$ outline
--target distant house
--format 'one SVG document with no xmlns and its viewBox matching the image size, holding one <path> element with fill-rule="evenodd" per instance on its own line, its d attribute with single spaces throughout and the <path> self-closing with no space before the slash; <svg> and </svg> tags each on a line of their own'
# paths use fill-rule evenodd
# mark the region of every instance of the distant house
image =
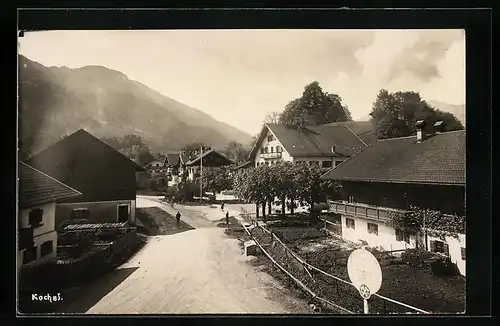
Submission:
<svg viewBox="0 0 500 326">
<path fill-rule="evenodd" d="M 66 200 L 56 206 L 56 220 L 58 226 L 62 221 L 70 220 L 86 219 L 94 222 L 128 222 L 135 225 L 136 179 L 136 172 L 145 170 L 117 151 L 84 130 L 81 129 L 29 159 L 28 163 L 36 168 L 70 186 L 83 192 L 83 196 Z"/>
<path fill-rule="evenodd" d="M 146 165 L 146 166 L 149 171 L 154 173 L 165 172 L 164 162 L 165 158 L 164 156 L 154 159 Z"/>
<path fill-rule="evenodd" d="M 229 166 L 235 163 L 226 157 L 225 155 L 213 149 L 212 149 L 184 163 L 183 166 L 187 171 L 188 175 L 188 180 L 194 180 L 200 173 L 203 166 L 208 168 L 213 167 L 220 167 Z"/>
<path fill-rule="evenodd" d="M 180 151 L 168 151 L 165 155 L 163 163 L 163 166 L 166 170 L 168 177 L 169 185 L 176 185 L 181 181 L 181 177 L 183 168 L 185 162 L 189 161 L 186 155 L 185 155 Z"/>
<path fill-rule="evenodd" d="M 57 233 L 55 229 L 55 220 L 56 202 L 76 197 L 82 195 L 82 193 L 64 184 L 50 176 L 22 162 L 18 164 L 19 185 L 18 238 L 18 268 L 24 265 L 35 264 L 48 261 L 56 258 L 57 240 Z"/>
<path fill-rule="evenodd" d="M 247 161 L 247 162 L 242 163 L 234 167 L 232 170 L 235 171 L 246 169 L 254 167 L 255 163 L 251 161 Z"/>
<path fill-rule="evenodd" d="M 341 236 L 351 241 L 364 240 L 371 246 L 380 246 L 388 250 L 395 250 L 415 247 L 417 242 L 423 241 L 424 246 L 433 251 L 446 253 L 456 263 L 461 273 L 465 275 L 465 234 L 460 234 L 458 240 L 451 237 L 438 238 L 429 236 L 425 240 L 418 235 L 404 234 L 387 225 L 391 212 L 405 214 L 410 210 L 410 206 L 436 210 L 449 215 L 457 214 L 461 216 L 465 216 L 465 130 L 442 133 L 437 129 L 435 133 L 427 135 L 421 126 L 417 131 L 417 136 L 404 137 L 381 140 L 350 158 L 340 165 L 325 174 L 323 178 L 342 181 L 345 201 L 330 201 L 330 211 L 340 214 Z"/>
<path fill-rule="evenodd" d="M 347 126 L 334 124 L 330 125 L 310 126 L 299 131 L 295 129 L 285 127 L 284 125 L 267 123 L 263 127 L 258 138 L 251 151 L 249 158 L 255 166 L 275 164 L 280 161 L 299 162 L 309 162 L 309 164 L 317 164 L 324 168 L 328 168 L 335 167 L 348 158 L 367 147 L 367 145 L 360 137 Z"/>
</svg>

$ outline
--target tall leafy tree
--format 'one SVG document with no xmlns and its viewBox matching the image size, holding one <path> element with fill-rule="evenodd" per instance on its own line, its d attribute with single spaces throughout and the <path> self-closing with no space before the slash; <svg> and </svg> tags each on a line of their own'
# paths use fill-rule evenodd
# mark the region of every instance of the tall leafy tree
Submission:
<svg viewBox="0 0 500 326">
<path fill-rule="evenodd" d="M 302 128 L 308 125 L 318 125 L 335 122 L 351 121 L 351 115 L 347 107 L 342 105 L 342 101 L 340 96 L 336 94 L 325 92 L 316 80 L 306 86 L 301 97 L 293 100 L 287 105 L 279 117 L 279 122 L 291 128 Z"/>
<path fill-rule="evenodd" d="M 228 168 L 224 167 L 210 167 L 203 169 L 202 179 L 203 185 L 203 189 L 207 191 L 216 193 L 233 188 L 233 181 L 230 175 Z M 199 178 L 195 183 L 199 184 Z"/>
<path fill-rule="evenodd" d="M 419 93 L 409 91 L 390 93 L 383 88 L 379 93 L 373 105 L 371 115 L 376 127 L 377 137 L 380 139 L 409 136 L 416 132 L 415 125 L 416 121 L 421 120 L 425 121 L 425 127 L 427 132 L 433 132 L 432 127 L 435 122 L 441 120 L 445 123 L 445 131 L 460 130 L 464 128 L 462 124 L 453 114 L 440 111 L 429 106 L 421 97 Z"/>
<path fill-rule="evenodd" d="M 249 152 L 248 148 L 245 148 L 241 143 L 234 141 L 230 141 L 226 147 L 223 151 L 223 152 L 228 158 L 237 163 L 243 162 L 247 159 Z"/>
</svg>

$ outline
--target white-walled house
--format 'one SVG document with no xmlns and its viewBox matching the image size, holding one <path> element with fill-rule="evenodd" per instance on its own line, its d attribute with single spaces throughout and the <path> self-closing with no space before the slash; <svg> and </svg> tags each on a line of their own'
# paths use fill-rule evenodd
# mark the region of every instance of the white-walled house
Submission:
<svg viewBox="0 0 500 326">
<path fill-rule="evenodd" d="M 18 221 L 18 251 L 17 264 L 18 268 L 24 265 L 31 265 L 49 261 L 56 258 L 57 248 L 57 233 L 55 229 L 55 210 L 57 201 L 75 197 L 82 195 L 80 192 L 68 186 L 38 170 L 22 162 L 18 164 L 19 182 Z"/>
<path fill-rule="evenodd" d="M 253 147 L 249 156 L 250 161 L 254 162 L 254 166 L 275 164 L 282 161 L 295 162 L 309 162 L 309 164 L 317 164 L 324 168 L 328 168 L 335 167 L 348 158 L 367 147 L 366 143 L 346 125 L 342 124 L 334 124 L 315 126 L 309 126 L 300 130 L 288 128 L 281 124 L 277 124 L 265 123 Z"/>
<path fill-rule="evenodd" d="M 413 206 L 438 211 L 445 215 L 465 216 L 465 130 L 446 132 L 438 131 L 428 136 L 421 130 L 414 136 L 380 140 L 326 173 L 322 177 L 327 179 L 341 181 L 344 200 L 329 201 L 329 211 L 341 215 L 342 237 L 352 241 L 363 240 L 373 247 L 382 247 L 386 250 L 396 250 L 416 247 L 416 243 L 424 243 L 421 234 L 411 236 L 400 233 L 387 225 L 392 213 L 405 214 L 411 211 Z M 465 276 L 465 234 L 458 234 L 459 240 L 452 237 L 427 237 L 427 250 L 442 253 L 449 256 L 452 262 L 456 264 L 461 273 Z"/>
</svg>

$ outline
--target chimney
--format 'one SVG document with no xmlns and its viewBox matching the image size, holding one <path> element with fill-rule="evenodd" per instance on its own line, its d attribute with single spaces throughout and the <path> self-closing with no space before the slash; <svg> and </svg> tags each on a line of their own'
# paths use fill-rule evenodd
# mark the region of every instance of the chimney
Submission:
<svg viewBox="0 0 500 326">
<path fill-rule="evenodd" d="M 442 121 L 437 121 L 433 126 L 436 133 L 443 133 L 445 130 L 445 123 Z"/>
<path fill-rule="evenodd" d="M 418 120 L 415 125 L 417 130 L 417 142 L 420 143 L 425 140 L 425 131 L 424 127 L 425 125 L 425 121 L 423 120 Z"/>
<path fill-rule="evenodd" d="M 333 154 L 337 153 L 335 151 L 336 147 L 337 146 L 333 145 L 331 147 L 331 153 Z"/>
</svg>

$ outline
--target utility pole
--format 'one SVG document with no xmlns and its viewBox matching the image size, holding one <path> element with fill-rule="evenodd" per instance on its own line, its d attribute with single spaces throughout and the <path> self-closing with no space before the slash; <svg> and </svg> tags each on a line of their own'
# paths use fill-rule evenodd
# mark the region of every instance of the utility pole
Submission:
<svg viewBox="0 0 500 326">
<path fill-rule="evenodd" d="M 423 224 L 424 240 L 424 247 L 427 252 L 428 249 L 427 239 L 426 224 L 425 226 L 426 220 L 426 215 L 424 212 L 423 217 Z"/>
</svg>

